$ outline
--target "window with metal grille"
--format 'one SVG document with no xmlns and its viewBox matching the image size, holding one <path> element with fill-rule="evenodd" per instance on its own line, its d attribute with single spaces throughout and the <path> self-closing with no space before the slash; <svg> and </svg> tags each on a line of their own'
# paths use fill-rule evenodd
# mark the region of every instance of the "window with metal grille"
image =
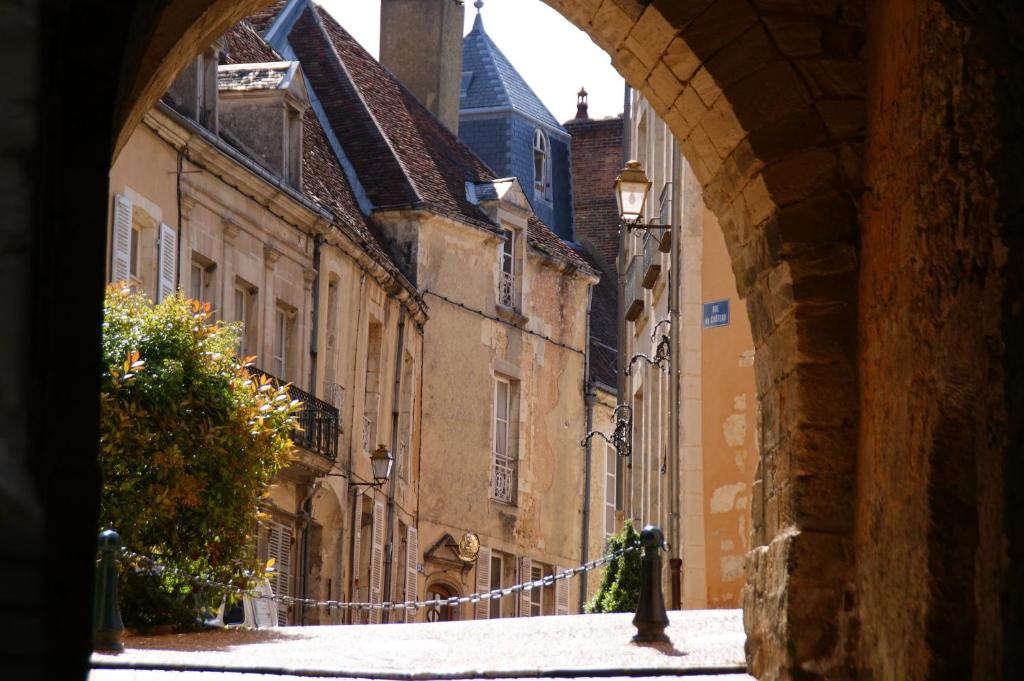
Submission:
<svg viewBox="0 0 1024 681">
<path fill-rule="evenodd" d="M 515 428 L 513 401 L 516 396 L 511 382 L 507 379 L 499 377 L 495 380 L 494 416 L 494 430 L 491 495 L 494 500 L 514 505 L 517 477 L 514 427 Z"/>
<path fill-rule="evenodd" d="M 616 533 L 616 496 L 617 484 L 616 480 L 617 466 L 617 451 L 611 444 L 605 443 L 605 450 L 606 467 L 605 474 L 604 519 L 605 528 L 604 532 L 606 536 Z"/>
</svg>

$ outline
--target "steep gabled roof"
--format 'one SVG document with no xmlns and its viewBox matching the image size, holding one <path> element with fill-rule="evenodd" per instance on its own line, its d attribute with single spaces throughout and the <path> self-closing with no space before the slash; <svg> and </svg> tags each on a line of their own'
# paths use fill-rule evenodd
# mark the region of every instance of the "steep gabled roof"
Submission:
<svg viewBox="0 0 1024 681">
<path fill-rule="evenodd" d="M 519 113 L 536 122 L 560 131 L 564 129 L 484 30 L 482 18 L 478 12 L 471 32 L 464 38 L 462 67 L 464 80 L 469 79 L 468 88 L 464 82 L 463 94 L 460 98 L 460 112 L 469 112 L 480 109 L 507 108 Z"/>
<path fill-rule="evenodd" d="M 367 52 L 325 10 L 310 3 L 295 22 L 288 37 L 289 44 L 300 61 L 323 112 L 375 209 L 394 207 L 423 207 L 454 218 L 481 225 L 491 225 L 486 215 L 466 197 L 465 183 L 489 179 L 493 174 L 473 153 L 460 142 L 403 86 Z"/>
</svg>

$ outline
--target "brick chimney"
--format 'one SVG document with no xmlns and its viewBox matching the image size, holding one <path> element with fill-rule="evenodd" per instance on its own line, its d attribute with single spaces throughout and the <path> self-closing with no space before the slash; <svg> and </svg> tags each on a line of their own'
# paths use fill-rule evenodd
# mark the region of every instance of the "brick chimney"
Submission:
<svg viewBox="0 0 1024 681">
<path fill-rule="evenodd" d="M 454 134 L 458 134 L 459 106 L 459 92 L 461 75 L 464 8 L 462 0 L 381 0 L 380 62 L 387 68 Z"/>
</svg>

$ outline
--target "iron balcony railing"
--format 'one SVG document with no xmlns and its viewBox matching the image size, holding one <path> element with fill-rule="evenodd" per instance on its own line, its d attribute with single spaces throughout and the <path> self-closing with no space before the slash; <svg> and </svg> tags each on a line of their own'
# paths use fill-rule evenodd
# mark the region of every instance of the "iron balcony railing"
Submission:
<svg viewBox="0 0 1024 681">
<path fill-rule="evenodd" d="M 320 455 L 332 461 L 336 460 L 340 427 L 339 410 L 332 405 L 292 385 L 288 385 L 288 391 L 291 399 L 299 401 L 302 405 L 298 413 L 298 423 L 292 434 L 292 439 L 295 445 Z M 249 372 L 255 376 L 264 376 L 272 380 L 278 385 L 283 385 L 283 381 L 272 374 L 256 367 L 248 367 Z"/>
<path fill-rule="evenodd" d="M 515 310 L 515 279 L 513 274 L 509 272 L 501 271 L 499 283 L 499 305 Z"/>
<path fill-rule="evenodd" d="M 625 316 L 628 321 L 635 321 L 641 314 L 644 306 L 643 291 L 641 285 L 641 256 L 633 256 L 626 270 L 624 289 L 624 304 Z"/>
<path fill-rule="evenodd" d="M 516 463 L 514 459 L 495 453 L 493 457 L 493 470 L 491 498 L 507 504 L 515 504 Z"/>
</svg>

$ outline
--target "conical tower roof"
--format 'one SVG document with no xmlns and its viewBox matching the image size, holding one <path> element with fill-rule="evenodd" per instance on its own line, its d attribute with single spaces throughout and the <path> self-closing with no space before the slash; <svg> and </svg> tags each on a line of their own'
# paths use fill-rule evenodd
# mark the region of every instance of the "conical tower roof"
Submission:
<svg viewBox="0 0 1024 681">
<path fill-rule="evenodd" d="M 503 53 L 486 33 L 479 7 L 471 32 L 465 37 L 463 47 L 463 85 L 460 100 L 460 111 L 467 112 L 483 109 L 510 109 L 538 123 L 556 130 L 564 131 L 563 127 L 545 106 Z"/>
</svg>

